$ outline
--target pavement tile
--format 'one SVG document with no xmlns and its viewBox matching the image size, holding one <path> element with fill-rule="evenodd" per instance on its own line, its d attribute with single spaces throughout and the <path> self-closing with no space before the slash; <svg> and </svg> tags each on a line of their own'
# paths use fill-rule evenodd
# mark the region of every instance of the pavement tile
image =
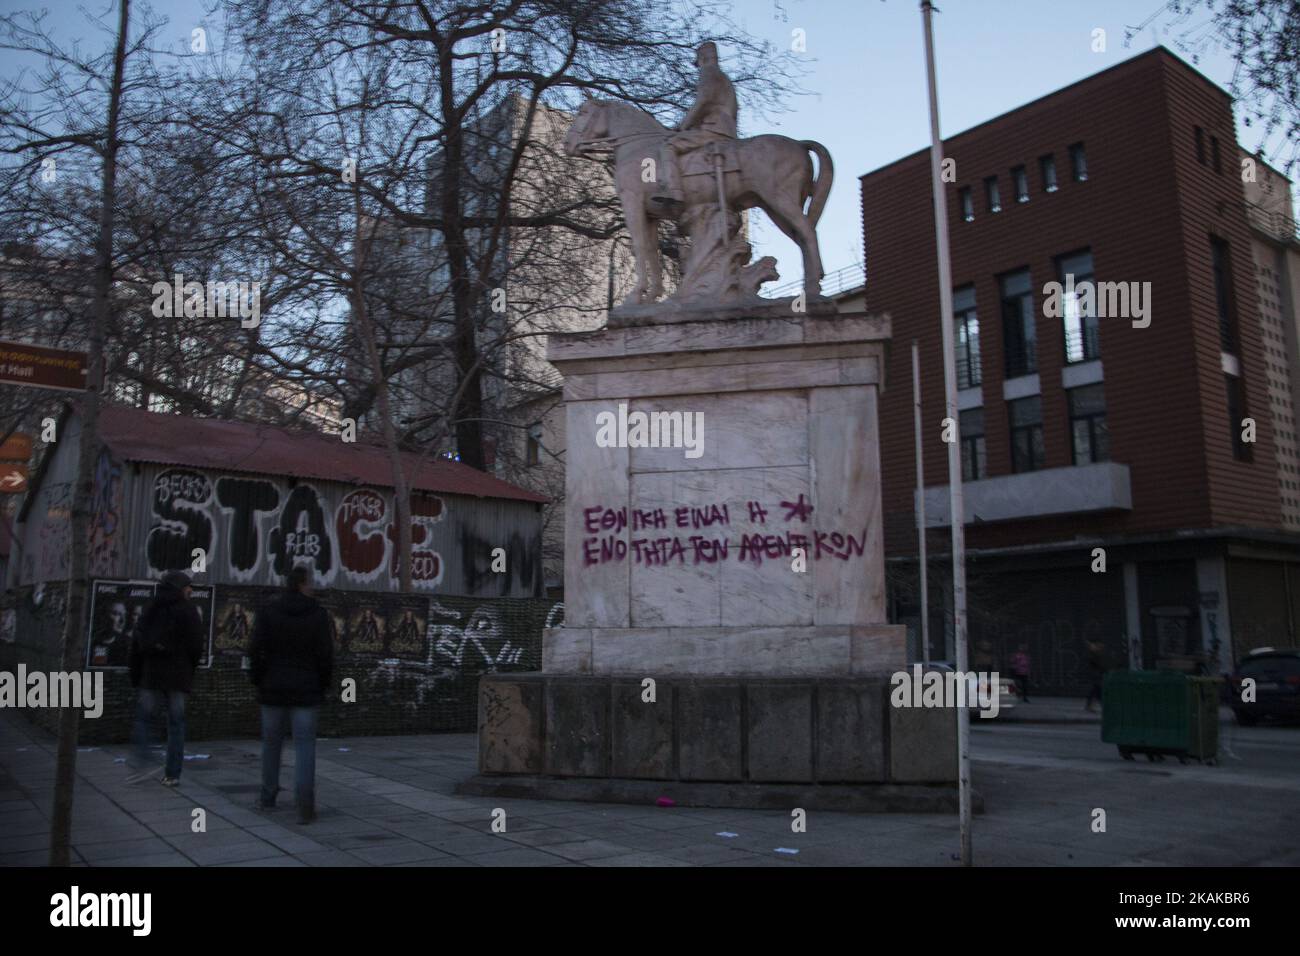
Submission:
<svg viewBox="0 0 1300 956">
<path fill-rule="evenodd" d="M 391 865 L 419 861 L 437 860 L 448 855 L 421 844 L 407 842 L 388 845 L 355 848 L 349 851 L 363 861 L 376 865 Z"/>
<path fill-rule="evenodd" d="M 264 841 L 250 839 L 245 841 L 215 844 L 211 846 L 193 848 L 185 851 L 187 856 L 200 866 L 211 866 L 224 863 L 236 863 L 264 859 L 278 855 L 285 855 Z"/>
<path fill-rule="evenodd" d="M 565 866 L 577 865 L 573 862 L 543 851 L 526 847 L 516 847 L 491 853 L 477 854 L 461 858 L 479 866 L 536 867 Z"/>
<path fill-rule="evenodd" d="M 155 836 L 141 839 L 131 839 L 89 844 L 74 843 L 82 857 L 93 865 L 100 865 L 112 861 L 152 853 L 165 853 L 171 849 L 163 839 Z"/>
<path fill-rule="evenodd" d="M 598 840 L 584 840 L 576 843 L 556 844 L 548 845 L 544 851 L 576 862 L 586 862 L 612 856 L 625 855 L 630 852 L 629 846 Z"/>
</svg>

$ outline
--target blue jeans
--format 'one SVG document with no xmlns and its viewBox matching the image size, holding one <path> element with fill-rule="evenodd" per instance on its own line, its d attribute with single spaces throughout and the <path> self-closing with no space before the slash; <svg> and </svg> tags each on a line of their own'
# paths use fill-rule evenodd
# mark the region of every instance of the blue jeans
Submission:
<svg viewBox="0 0 1300 956">
<path fill-rule="evenodd" d="M 164 774 L 168 777 L 179 779 L 183 764 L 185 732 L 185 715 L 186 693 L 181 691 L 164 691 L 141 688 L 138 693 L 137 706 L 133 737 L 135 752 L 134 762 L 137 769 L 145 769 L 151 762 L 149 747 L 149 725 L 160 703 L 165 699 L 167 719 L 167 742 Z"/>
<path fill-rule="evenodd" d="M 291 726 L 294 741 L 295 763 L 295 797 L 299 809 L 314 807 L 314 783 L 317 727 L 319 706 L 280 706 L 262 705 L 262 771 L 261 804 L 268 807 L 274 805 L 279 787 L 282 741 Z"/>
</svg>

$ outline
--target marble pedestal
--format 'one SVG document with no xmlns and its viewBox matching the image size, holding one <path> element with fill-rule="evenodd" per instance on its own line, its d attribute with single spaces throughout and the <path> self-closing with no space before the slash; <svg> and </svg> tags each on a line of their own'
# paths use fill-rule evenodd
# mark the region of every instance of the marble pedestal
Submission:
<svg viewBox="0 0 1300 956">
<path fill-rule="evenodd" d="M 588 725 L 594 701 L 619 701 L 646 679 L 674 681 L 670 700 L 694 699 L 702 681 L 723 681 L 723 708 L 740 742 L 781 732 L 779 723 L 760 733 L 750 700 L 768 698 L 770 681 L 803 680 L 795 693 L 816 716 L 806 736 L 814 766 L 855 765 L 866 752 L 889 755 L 901 723 L 889 717 L 883 677 L 906 666 L 905 627 L 886 623 L 877 403 L 890 329 L 887 316 L 771 313 L 758 317 L 626 327 L 550 337 L 548 358 L 563 374 L 566 412 L 565 626 L 544 633 L 542 683 L 485 677 L 480 693 L 480 787 L 524 786 L 519 777 L 630 779 L 620 770 L 643 762 L 642 746 L 676 754 L 700 745 L 689 720 L 660 722 L 651 735 L 600 734 Z M 928 775 L 899 777 L 885 771 L 839 780 L 794 768 L 781 778 L 814 787 L 940 785 L 956 780 L 955 738 L 919 729 L 936 747 Z M 533 760 L 494 762 L 483 749 L 503 725 L 539 754 L 563 739 L 601 740 L 602 751 L 577 762 Z M 735 764 L 711 778 L 675 769 L 667 776 L 681 788 L 727 782 L 733 802 L 772 782 L 752 775 L 738 748 Z M 535 724 L 519 709 L 555 699 Z M 647 713 L 665 715 L 664 704 L 646 703 Z M 638 434 L 637 421 L 653 426 Z"/>
</svg>

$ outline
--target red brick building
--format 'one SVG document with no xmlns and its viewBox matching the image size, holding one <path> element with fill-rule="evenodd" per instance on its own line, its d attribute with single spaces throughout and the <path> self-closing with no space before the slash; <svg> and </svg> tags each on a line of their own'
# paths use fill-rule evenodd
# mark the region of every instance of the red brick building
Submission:
<svg viewBox="0 0 1300 956">
<path fill-rule="evenodd" d="M 945 157 L 956 161 L 948 196 L 966 506 L 972 661 L 1001 666 L 1020 643 L 1029 643 L 1038 686 L 1068 693 L 1088 686 L 1084 640 L 1104 640 L 1112 666 L 1194 666 L 1201 659 L 1215 672 L 1251 646 L 1296 644 L 1300 621 L 1300 536 L 1285 530 L 1249 227 L 1230 96 L 1166 50 L 1158 48 L 945 140 Z M 928 149 L 862 176 L 867 308 L 892 315 L 894 338 L 881 410 L 883 502 L 894 620 L 919 622 L 914 505 L 915 477 L 910 345 L 920 349 L 927 519 L 929 528 L 932 654 L 950 653 L 947 477 L 940 322 Z M 1106 571 L 1093 570 L 1101 548 Z"/>
</svg>

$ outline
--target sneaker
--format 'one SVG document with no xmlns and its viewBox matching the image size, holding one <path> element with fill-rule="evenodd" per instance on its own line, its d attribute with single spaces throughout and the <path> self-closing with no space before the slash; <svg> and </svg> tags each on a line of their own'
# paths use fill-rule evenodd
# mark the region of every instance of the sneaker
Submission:
<svg viewBox="0 0 1300 956">
<path fill-rule="evenodd" d="M 179 786 L 180 779 L 177 777 L 164 776 L 161 781 L 162 785 L 164 786 L 173 788 Z"/>
<path fill-rule="evenodd" d="M 163 772 L 162 768 L 151 768 L 149 769 L 131 771 L 125 780 L 128 785 L 135 785 L 155 777 Z"/>
</svg>

